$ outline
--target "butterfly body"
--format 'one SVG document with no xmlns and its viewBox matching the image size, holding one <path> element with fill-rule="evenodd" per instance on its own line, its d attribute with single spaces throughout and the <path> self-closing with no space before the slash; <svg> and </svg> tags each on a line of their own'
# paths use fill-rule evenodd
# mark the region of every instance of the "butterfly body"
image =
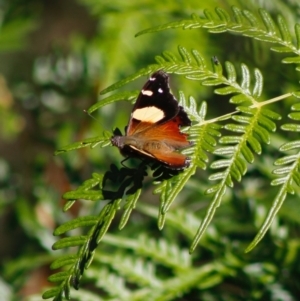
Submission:
<svg viewBox="0 0 300 301">
<path fill-rule="evenodd" d="M 175 151 L 191 146 L 187 138 L 187 134 L 181 133 L 179 128 L 182 126 L 190 126 L 191 122 L 183 108 L 179 106 L 177 101 L 170 91 L 168 83 L 168 75 L 162 71 L 156 71 L 146 83 L 141 91 L 133 108 L 125 136 L 116 135 L 111 140 L 113 145 L 117 146 L 124 156 L 147 157 L 160 162 L 172 169 L 182 169 L 188 166 L 190 161 L 188 157 Z"/>
</svg>

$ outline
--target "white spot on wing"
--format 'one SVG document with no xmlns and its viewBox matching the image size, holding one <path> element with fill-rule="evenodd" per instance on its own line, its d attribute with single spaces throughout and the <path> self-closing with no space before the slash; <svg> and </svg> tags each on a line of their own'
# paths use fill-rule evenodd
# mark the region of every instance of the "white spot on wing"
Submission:
<svg viewBox="0 0 300 301">
<path fill-rule="evenodd" d="M 152 96 L 153 94 L 154 93 L 150 90 L 143 90 L 140 92 L 144 95 L 148 96 Z"/>
<path fill-rule="evenodd" d="M 154 77 L 150 77 L 149 80 L 151 81 L 155 81 L 157 79 Z"/>
<path fill-rule="evenodd" d="M 159 93 L 163 93 L 163 89 L 159 88 L 158 91 Z"/>
<path fill-rule="evenodd" d="M 165 117 L 165 116 L 164 112 L 160 109 L 154 106 L 148 106 L 150 107 L 146 107 L 138 109 L 137 109 L 132 113 L 132 117 L 135 119 L 145 122 L 155 123 L 159 121 Z"/>
</svg>

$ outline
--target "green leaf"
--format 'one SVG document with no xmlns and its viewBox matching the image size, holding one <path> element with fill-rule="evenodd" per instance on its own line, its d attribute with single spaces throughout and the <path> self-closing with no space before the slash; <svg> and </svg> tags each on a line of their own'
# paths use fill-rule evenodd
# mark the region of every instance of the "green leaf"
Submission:
<svg viewBox="0 0 300 301">
<path fill-rule="evenodd" d="M 246 10 L 242 10 L 242 12 L 244 16 L 247 20 L 249 23 L 251 27 L 258 28 L 259 26 L 258 20 L 257 19 L 250 11 Z"/>
<path fill-rule="evenodd" d="M 236 132 L 239 133 L 245 133 L 246 131 L 246 126 L 234 124 L 227 124 L 223 127 L 226 129 L 230 131 Z"/>
<path fill-rule="evenodd" d="M 139 189 L 132 195 L 130 195 L 126 197 L 126 201 L 124 206 L 124 210 L 125 209 L 123 213 L 119 224 L 119 228 L 120 230 L 124 228 L 127 223 L 132 211 L 136 206 L 136 204 L 139 198 L 141 193 L 141 189 Z"/>
<path fill-rule="evenodd" d="M 236 116 L 232 116 L 232 119 L 240 123 L 244 123 L 247 124 L 251 123 L 251 118 L 247 116 L 241 115 L 234 115 Z"/>
<path fill-rule="evenodd" d="M 52 288 L 43 293 L 42 298 L 44 299 L 48 299 L 58 296 L 60 293 L 60 288 L 58 287 L 54 288 Z"/>
<path fill-rule="evenodd" d="M 283 59 L 282 62 L 288 64 L 300 64 L 300 57 L 298 56 L 294 57 L 288 57 Z"/>
<path fill-rule="evenodd" d="M 240 143 L 242 138 L 239 136 L 224 136 L 220 138 L 219 143 L 224 144 L 236 144 Z"/>
<path fill-rule="evenodd" d="M 241 88 L 244 90 L 248 93 L 250 86 L 250 78 L 251 80 L 249 68 L 244 64 L 241 64 L 242 76 Z"/>
<path fill-rule="evenodd" d="M 236 147 L 234 146 L 229 146 L 227 147 L 223 147 L 219 148 L 214 151 L 214 154 L 222 156 L 228 156 L 226 155 L 232 156 L 234 153 L 236 149 Z"/>
<path fill-rule="evenodd" d="M 275 112 L 265 108 L 264 107 L 261 111 L 261 113 L 262 115 L 274 120 L 279 120 L 281 119 L 281 115 Z"/>
<path fill-rule="evenodd" d="M 295 132 L 299 132 L 300 130 L 300 125 L 298 124 L 285 124 L 281 126 L 281 129 L 285 131 Z"/>
<path fill-rule="evenodd" d="M 241 175 L 245 175 L 247 171 L 247 165 L 245 161 L 241 158 L 236 158 L 236 161 L 234 163 L 239 170 L 239 172 Z"/>
<path fill-rule="evenodd" d="M 96 216 L 82 216 L 84 217 L 79 217 L 67 222 L 60 226 L 55 229 L 54 234 L 56 236 L 62 235 L 63 234 L 74 229 L 82 227 L 89 227 L 93 226 L 97 223 L 98 219 L 98 217 Z"/>
<path fill-rule="evenodd" d="M 257 154 L 261 154 L 262 148 L 261 149 L 261 144 L 259 142 L 255 137 L 251 136 L 249 136 L 248 138 L 247 136 L 247 141 L 249 144 L 249 145 L 253 151 Z"/>
<path fill-rule="evenodd" d="M 83 236 L 84 235 L 80 236 L 76 236 L 63 238 L 58 241 L 57 242 L 53 244 L 52 248 L 53 250 L 57 250 L 69 247 L 80 246 L 86 242 L 87 236 Z"/>
<path fill-rule="evenodd" d="M 164 51 L 163 53 L 163 57 L 165 58 L 167 62 L 178 63 L 178 59 L 177 58 L 172 52 L 168 51 Z M 189 54 L 185 49 L 181 47 L 181 51 L 179 52 L 181 56 L 184 63 L 189 64 L 190 64 L 191 60 L 191 58 Z"/>
<path fill-rule="evenodd" d="M 58 269 L 72 264 L 76 261 L 77 257 L 76 255 L 65 255 L 63 256 L 58 258 L 54 260 L 50 266 L 51 269 Z"/>
<path fill-rule="evenodd" d="M 276 196 L 274 200 L 271 208 L 263 224 L 259 230 L 258 234 L 256 235 L 254 239 L 246 249 L 245 252 L 250 252 L 259 242 L 264 236 L 267 231 L 271 225 L 277 213 L 281 207 L 285 199 L 287 194 L 286 189 L 284 184 L 281 189 Z"/>
<path fill-rule="evenodd" d="M 217 160 L 212 163 L 210 167 L 213 169 L 225 168 L 229 166 L 231 164 L 231 160 L 229 159 L 224 159 L 220 160 Z"/>
<path fill-rule="evenodd" d="M 225 87 L 216 89 L 215 90 L 214 92 L 219 95 L 225 95 L 237 93 L 241 92 L 236 88 L 231 86 L 229 86 Z"/>
<path fill-rule="evenodd" d="M 208 86 L 217 86 L 223 84 L 224 84 L 224 80 L 222 79 L 217 78 L 215 79 L 209 79 L 202 82 L 203 85 Z"/>
<path fill-rule="evenodd" d="M 192 253 L 195 249 L 199 242 L 206 229 L 210 223 L 214 215 L 217 208 L 220 204 L 221 198 L 222 198 L 226 191 L 226 186 L 222 185 L 223 186 L 215 186 L 216 191 L 215 192 L 214 198 L 206 212 L 205 216 L 192 242 L 190 249 L 190 253 Z M 212 188 L 211 187 L 210 192 L 212 192 Z"/>
<path fill-rule="evenodd" d="M 289 118 L 295 120 L 299 121 L 300 119 L 300 112 L 296 112 L 294 113 L 290 113 L 288 116 Z"/>
<path fill-rule="evenodd" d="M 209 176 L 209 180 L 212 181 L 218 181 L 224 179 L 225 173 L 226 172 L 218 172 L 220 173 L 215 173 Z M 215 190 L 213 189 L 212 191 L 211 188 L 206 192 L 209 194 L 215 192 Z"/>
<path fill-rule="evenodd" d="M 287 24 L 284 18 L 280 15 L 278 17 L 278 26 L 282 40 L 286 42 L 287 44 L 291 44 L 292 42 L 292 37 L 289 31 L 288 25 Z M 283 47 L 285 47 L 284 45 Z"/>
<path fill-rule="evenodd" d="M 276 125 L 273 121 L 268 118 L 264 117 L 262 114 L 259 116 L 258 123 L 259 124 L 263 126 L 263 128 L 264 128 L 271 132 L 275 132 L 276 130 Z"/>
<path fill-rule="evenodd" d="M 294 167 L 290 166 L 287 166 L 289 167 L 284 167 L 275 169 L 273 170 L 273 174 L 279 175 L 283 175 L 289 173 L 292 169 Z"/>
<path fill-rule="evenodd" d="M 183 62 L 189 65 L 192 63 L 192 58 L 190 54 L 186 49 L 187 48 L 182 47 L 178 47 L 179 55 L 180 53 Z M 173 56 L 174 60 L 175 63 L 177 61 L 175 56 Z"/>
<path fill-rule="evenodd" d="M 153 191 L 156 195 L 159 191 L 161 193 L 160 198 L 160 215 L 165 215 L 174 200 L 187 182 L 190 178 L 195 172 L 196 171 L 196 167 L 192 167 L 184 170 L 180 175 L 180 177 L 176 176 L 168 180 L 163 181 L 161 185 Z"/>
<path fill-rule="evenodd" d="M 266 10 L 260 9 L 259 12 L 266 28 L 267 28 L 268 33 L 273 36 L 276 36 L 277 34 L 276 30 L 276 26 L 273 20 L 270 15 Z"/>
<path fill-rule="evenodd" d="M 60 282 L 64 281 L 64 279 L 68 276 L 68 272 L 62 271 L 64 272 L 60 272 L 53 274 L 52 275 L 48 277 L 48 281 L 51 282 Z"/>
<path fill-rule="evenodd" d="M 287 180 L 286 177 L 282 177 L 280 178 L 279 178 L 272 180 L 271 185 L 274 186 L 283 185 L 286 181 Z"/>
<path fill-rule="evenodd" d="M 299 156 L 295 155 L 289 155 L 282 157 L 278 159 L 274 162 L 274 165 L 284 165 L 294 162 L 297 158 Z"/>
<path fill-rule="evenodd" d="M 262 74 L 259 69 L 256 69 L 254 70 L 255 82 L 253 90 L 253 97 L 258 98 L 261 96 L 263 89 L 263 78 Z"/>
<path fill-rule="evenodd" d="M 254 158 L 253 154 L 250 149 L 251 148 L 249 148 L 245 145 L 244 145 L 241 150 L 241 152 L 245 159 L 248 163 L 252 163 L 254 162 Z"/>
<path fill-rule="evenodd" d="M 293 150 L 295 149 L 299 149 L 300 147 L 300 140 L 295 140 L 297 141 L 292 141 L 284 144 L 280 147 L 280 151 L 284 152 L 287 151 Z"/>
<path fill-rule="evenodd" d="M 289 53 L 293 52 L 291 48 L 292 47 L 284 46 L 274 46 L 270 49 L 276 52 L 283 53 Z"/>
<path fill-rule="evenodd" d="M 300 103 L 299 102 L 295 104 L 291 107 L 291 110 L 296 111 L 300 111 Z"/>
<path fill-rule="evenodd" d="M 270 142 L 270 136 L 267 130 L 264 128 L 260 126 L 258 126 L 253 129 L 253 130 L 259 137 L 264 143 L 269 144 Z"/>
<path fill-rule="evenodd" d="M 111 144 L 110 140 L 113 135 L 111 132 L 105 131 L 102 136 L 92 137 L 94 138 L 88 138 L 82 141 L 71 144 L 64 147 L 63 147 L 55 152 L 55 155 L 59 155 L 59 154 L 67 152 L 73 150 L 78 149 L 89 146 L 92 148 L 93 148 L 99 145 L 100 147 L 104 147 L 109 145 Z"/>
<path fill-rule="evenodd" d="M 132 103 L 137 97 L 140 92 L 141 91 L 134 90 L 136 91 L 131 91 L 121 92 L 114 94 L 101 100 L 89 108 L 87 111 L 90 114 L 99 109 L 102 107 L 120 100 L 123 100 L 128 101 Z"/>
<path fill-rule="evenodd" d="M 245 102 L 249 102 L 249 97 L 247 95 L 241 94 L 237 94 L 239 95 L 236 95 L 230 98 L 230 103 L 236 104 L 240 104 Z"/>
<path fill-rule="evenodd" d="M 205 69 L 206 66 L 204 58 L 203 58 L 197 50 L 193 49 L 192 52 L 194 58 L 200 70 L 201 69 Z"/>
<path fill-rule="evenodd" d="M 221 21 L 224 21 L 226 23 L 230 23 L 231 21 L 230 15 L 223 9 L 219 7 L 218 6 L 215 10 Z"/>
<path fill-rule="evenodd" d="M 95 191 L 90 190 L 86 191 L 80 190 L 76 190 L 78 191 L 72 191 L 68 192 L 63 195 L 63 198 L 69 200 L 75 200 L 82 199 L 94 201 L 100 200 L 104 200 L 104 196 L 102 191 L 101 190 Z"/>
<path fill-rule="evenodd" d="M 236 71 L 234 66 L 231 62 L 227 61 L 225 63 L 225 69 L 227 73 L 227 77 L 229 82 L 231 83 L 235 83 L 237 78 Z"/>
</svg>

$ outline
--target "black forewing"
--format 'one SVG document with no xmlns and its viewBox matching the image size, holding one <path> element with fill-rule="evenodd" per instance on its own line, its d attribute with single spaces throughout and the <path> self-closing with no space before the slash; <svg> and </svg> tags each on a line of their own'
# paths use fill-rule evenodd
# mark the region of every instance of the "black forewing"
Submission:
<svg viewBox="0 0 300 301">
<path fill-rule="evenodd" d="M 186 113 L 181 106 L 178 105 L 178 101 L 176 99 L 170 91 L 169 82 L 169 78 L 168 74 L 161 70 L 153 73 L 150 79 L 146 82 L 142 89 L 144 91 L 150 91 L 153 93 L 150 96 L 145 93 L 140 92 L 132 111 L 130 120 L 128 125 L 128 129 L 127 133 L 136 131 L 138 126 L 140 130 L 143 127 L 140 120 L 135 120 L 132 116 L 133 112 L 137 109 L 148 107 L 156 107 L 164 112 L 164 117 L 156 123 L 161 124 L 173 119 L 178 115 L 180 116 L 180 122 L 179 126 L 189 126 L 191 122 Z M 144 126 L 150 126 L 150 124 L 146 125 Z"/>
<path fill-rule="evenodd" d="M 160 109 L 164 112 L 165 116 L 160 122 L 164 122 L 171 119 L 177 115 L 179 111 L 179 107 L 177 101 L 171 93 L 169 86 L 169 78 L 168 74 L 161 70 L 154 73 L 151 77 L 145 84 L 141 90 L 147 91 L 151 91 L 153 94 L 149 96 L 140 93 L 134 106 L 133 111 L 139 108 L 149 107 L 154 106 Z M 154 78 L 156 80 L 150 80 Z"/>
</svg>

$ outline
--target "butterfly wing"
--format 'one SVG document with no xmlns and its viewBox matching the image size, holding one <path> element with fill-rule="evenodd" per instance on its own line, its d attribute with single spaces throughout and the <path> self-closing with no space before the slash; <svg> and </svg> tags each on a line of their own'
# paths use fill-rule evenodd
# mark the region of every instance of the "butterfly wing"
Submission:
<svg viewBox="0 0 300 301">
<path fill-rule="evenodd" d="M 132 156 L 146 156 L 157 160 L 163 163 L 170 168 L 177 169 L 181 169 L 189 165 L 189 158 L 175 151 L 191 145 L 187 139 L 187 135 L 180 132 L 180 126 L 190 126 L 191 122 L 186 113 L 172 94 L 169 87 L 169 76 L 161 70 L 154 73 L 146 83 L 141 91 L 133 108 L 125 136 L 114 136 L 111 143 L 119 148 L 123 155 Z"/>
<path fill-rule="evenodd" d="M 170 91 L 169 84 L 169 76 L 163 71 L 161 70 L 154 73 L 146 83 L 142 89 L 133 108 L 127 130 L 127 135 L 132 135 L 137 132 L 141 132 L 151 125 L 164 123 L 172 119 L 180 113 L 181 117 L 181 122 L 180 126 L 189 126 L 191 123 L 187 115 L 179 105 L 177 101 Z"/>
<path fill-rule="evenodd" d="M 156 124 L 145 128 L 143 132 L 136 133 L 134 137 L 140 141 L 140 148 L 138 149 L 132 146 L 129 146 L 133 149 L 138 153 L 141 153 L 149 157 L 152 157 L 165 164 L 169 167 L 175 169 L 180 169 L 188 166 L 190 161 L 188 157 L 182 154 L 175 151 L 190 146 L 191 143 L 187 140 L 187 134 L 181 133 L 179 129 L 180 125 L 184 124 L 185 116 L 186 114 L 180 106 L 180 111 L 178 115 L 174 118 L 162 124 Z"/>
</svg>

